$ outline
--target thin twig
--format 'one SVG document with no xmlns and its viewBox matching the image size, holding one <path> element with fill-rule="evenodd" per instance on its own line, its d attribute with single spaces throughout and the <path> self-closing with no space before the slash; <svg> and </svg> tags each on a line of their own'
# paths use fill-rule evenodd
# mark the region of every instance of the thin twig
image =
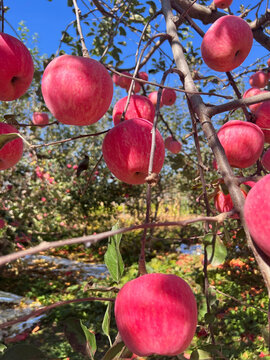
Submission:
<svg viewBox="0 0 270 360">
<path fill-rule="evenodd" d="M 83 35 L 81 26 L 80 21 L 80 9 L 78 8 L 77 1 L 75 0 L 73 0 L 73 4 L 75 9 L 77 24 L 77 28 L 80 38 L 82 49 L 82 51 L 83 57 L 90 58 L 88 50 L 85 44 L 84 36 Z"/>
</svg>

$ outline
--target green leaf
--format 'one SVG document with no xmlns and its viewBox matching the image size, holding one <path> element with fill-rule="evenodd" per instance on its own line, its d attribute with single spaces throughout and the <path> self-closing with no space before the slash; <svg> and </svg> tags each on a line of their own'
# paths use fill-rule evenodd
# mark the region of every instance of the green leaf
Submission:
<svg viewBox="0 0 270 360">
<path fill-rule="evenodd" d="M 102 359 L 103 360 L 109 360 L 113 359 L 122 351 L 125 346 L 124 342 L 120 342 L 112 346 L 106 353 Z"/>
<path fill-rule="evenodd" d="M 94 356 L 94 355 L 97 349 L 95 334 L 89 331 L 89 330 L 82 322 L 82 320 L 80 320 L 80 324 L 85 336 L 89 346 L 91 353 L 91 357 L 93 360 Z"/>
<path fill-rule="evenodd" d="M 217 266 L 224 263 L 225 260 L 227 256 L 227 249 L 225 245 L 223 243 L 219 236 L 216 236 L 215 243 L 214 245 L 208 245 L 206 248 L 208 256 L 208 260 L 210 260 L 212 266 Z"/>
<path fill-rule="evenodd" d="M 24 344 L 20 344 L 18 345 L 14 345 L 16 346 L 10 348 L 5 352 L 3 356 L 0 357 L 1 360 L 44 360 L 46 359 L 44 354 L 37 348 L 31 345 Z"/>
<path fill-rule="evenodd" d="M 223 231 L 224 235 L 227 242 L 229 243 L 231 239 L 230 235 L 227 229 L 226 228 L 225 226 L 223 229 Z"/>
<path fill-rule="evenodd" d="M 110 301 L 107 306 L 105 314 L 103 320 L 102 325 L 102 329 L 104 333 L 108 338 L 110 343 L 110 346 L 112 346 L 111 338 L 110 337 L 109 332 L 110 328 L 111 314 L 112 308 L 112 304 Z"/>
<path fill-rule="evenodd" d="M 7 134 L 1 134 L 0 137 L 0 151 L 4 146 L 4 145 L 13 140 L 21 136 L 17 133 L 9 133 Z"/>
<path fill-rule="evenodd" d="M 212 360 L 212 358 L 211 354 L 203 350 L 198 349 L 198 350 L 193 351 L 191 355 L 190 360 Z"/>
<path fill-rule="evenodd" d="M 124 271 L 124 265 L 122 257 L 120 251 L 120 244 L 122 236 L 122 234 L 118 234 L 114 236 L 109 238 L 109 241 L 107 250 L 104 256 L 105 263 L 114 281 L 119 282 Z M 113 226 L 112 230 L 115 230 L 119 228 L 118 223 L 117 224 Z"/>
<path fill-rule="evenodd" d="M 67 6 L 70 7 L 74 6 L 73 5 L 73 1 L 72 0 L 68 0 L 67 2 Z"/>
</svg>

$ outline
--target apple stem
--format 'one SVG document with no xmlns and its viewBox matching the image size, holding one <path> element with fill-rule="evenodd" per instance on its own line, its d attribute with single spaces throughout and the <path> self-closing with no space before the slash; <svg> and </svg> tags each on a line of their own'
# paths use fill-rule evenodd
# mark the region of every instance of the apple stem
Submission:
<svg viewBox="0 0 270 360">
<path fill-rule="evenodd" d="M 1 32 L 4 33 L 4 0 L 1 0 Z"/>
</svg>

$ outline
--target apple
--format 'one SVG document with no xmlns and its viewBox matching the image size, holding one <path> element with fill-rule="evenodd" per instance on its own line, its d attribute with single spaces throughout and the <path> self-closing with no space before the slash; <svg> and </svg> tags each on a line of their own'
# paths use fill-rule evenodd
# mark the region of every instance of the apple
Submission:
<svg viewBox="0 0 270 360">
<path fill-rule="evenodd" d="M 0 170 L 4 170 L 13 167 L 21 158 L 23 154 L 23 141 L 20 137 L 10 141 L 3 146 L 0 150 Z M 8 124 L 4 123 L 0 123 L 0 135 L 2 134 L 15 133 L 19 133 L 17 129 L 14 127 Z"/>
<path fill-rule="evenodd" d="M 176 100 L 176 94 L 175 90 L 166 88 L 164 88 L 162 92 L 162 104 L 165 105 L 170 106 L 174 104 Z"/>
<path fill-rule="evenodd" d="M 148 97 L 140 95 L 131 95 L 130 100 L 125 116 L 125 121 L 134 118 L 143 118 L 153 123 L 155 115 L 155 108 L 151 101 L 150 101 Z M 115 105 L 113 111 L 113 116 L 112 114 L 114 125 L 117 125 L 120 121 L 123 112 L 126 105 L 127 100 L 127 96 L 118 101 Z"/>
<path fill-rule="evenodd" d="M 216 208 L 219 213 L 227 212 L 231 211 L 234 207 L 230 194 L 225 194 L 221 191 L 220 191 L 215 195 L 214 200 L 214 204 Z M 231 218 L 238 219 L 239 219 L 239 215 L 237 214 L 235 214 L 231 216 Z M 247 195 L 247 193 L 243 190 L 241 189 L 242 192 L 245 198 Z"/>
<path fill-rule="evenodd" d="M 148 176 L 148 169 L 150 156 L 152 136 L 152 123 L 147 120 L 140 118 L 135 118 L 120 123 L 110 130 L 106 135 L 103 141 L 102 150 L 104 159 L 107 166 L 114 176 L 125 183 L 132 184 L 142 184 L 146 182 L 145 178 Z M 158 174 L 162 168 L 164 162 L 165 152 L 164 142 L 162 137 L 158 130 L 156 130 L 156 143 L 153 167 L 153 172 Z"/>
<path fill-rule="evenodd" d="M 96 60 L 79 56 L 67 55 L 63 55 L 52 60 L 46 68 L 43 75 L 42 82 L 42 91 L 43 97 L 48 108 L 58 121 L 64 124 L 81 126 L 86 125 L 90 125 L 98 121 L 107 111 L 111 103 L 113 92 L 113 84 L 112 79 L 104 66 Z"/>
<path fill-rule="evenodd" d="M 270 174 L 265 176 L 256 183 L 249 192 L 245 201 L 244 208 L 244 215 L 246 223 L 250 233 L 254 240 L 263 252 L 270 256 L 270 225 L 270 204 L 269 200 L 270 196 Z"/>
<path fill-rule="evenodd" d="M 0 33 L 0 81 L 1 85 L 0 90 L 0 101 L 12 101 L 22 96 L 28 89 L 32 81 L 34 72 L 34 64 L 30 53 L 26 46 L 18 39 L 10 35 L 4 33 Z"/>
<path fill-rule="evenodd" d="M 268 171 L 270 171 L 270 148 L 266 150 L 262 157 L 261 162 L 264 168 Z"/>
<path fill-rule="evenodd" d="M 115 317 L 118 330 L 125 344 L 131 352 L 135 353 L 140 356 L 148 356 L 155 354 L 166 356 L 173 356 L 182 353 L 190 344 L 195 333 L 197 322 L 197 306 L 195 297 L 190 287 L 182 278 L 171 274 L 151 273 L 139 277 L 126 283 L 121 289 L 116 298 L 115 305 Z"/>
<path fill-rule="evenodd" d="M 154 106 L 155 107 L 156 107 L 158 94 L 158 91 L 155 91 L 151 92 L 148 96 L 148 97 Z M 162 97 L 161 95 L 160 104 L 160 109 L 163 106 Z"/>
<path fill-rule="evenodd" d="M 205 63 L 212 69 L 220 72 L 224 71 L 225 72 L 231 71 L 241 65 L 248 55 L 251 49 L 253 41 L 253 34 L 247 22 L 238 16 L 231 15 L 227 15 L 216 20 L 203 37 L 201 48 L 202 57 Z"/>
<path fill-rule="evenodd" d="M 132 79 L 126 77 L 120 76 L 120 78 L 118 84 L 120 87 L 126 89 L 128 91 L 129 88 L 131 83 Z M 131 77 L 132 77 L 132 74 L 128 72 L 122 72 L 122 74 L 127 75 Z"/>
<path fill-rule="evenodd" d="M 262 90 L 257 87 L 253 87 L 249 89 L 243 94 L 243 98 L 246 98 L 257 95 L 259 94 L 269 92 L 266 90 Z M 262 102 L 254 104 L 248 106 L 251 112 L 254 113 L 255 113 L 262 103 Z"/>
<path fill-rule="evenodd" d="M 6 222 L 2 219 L 0 219 L 0 229 L 4 228 L 6 226 Z"/>
<path fill-rule="evenodd" d="M 260 127 L 262 130 L 264 134 L 266 143 L 270 143 L 270 101 L 264 101 L 258 108 L 255 113 L 256 121 L 255 120 L 256 125 Z"/>
<path fill-rule="evenodd" d="M 224 9 L 228 8 L 232 3 L 233 0 L 214 0 L 214 3 L 217 8 Z"/>
<path fill-rule="evenodd" d="M 261 129 L 256 125 L 252 123 L 238 120 L 231 120 L 224 124 L 220 129 L 217 134 L 219 139 L 228 159 L 229 164 L 233 167 L 242 168 L 247 168 L 251 166 L 256 163 L 260 156 L 263 150 L 264 142 L 264 135 Z"/>
<path fill-rule="evenodd" d="M 138 75 L 139 78 L 143 80 L 148 81 L 148 74 L 145 72 L 139 72 Z"/>
<path fill-rule="evenodd" d="M 252 87 L 263 88 L 267 85 L 269 80 L 268 78 L 268 74 L 266 72 L 260 71 L 258 71 L 252 75 L 249 80 L 249 83 Z"/>
<path fill-rule="evenodd" d="M 269 68 L 270 66 L 270 57 L 267 61 L 267 64 Z"/>
<path fill-rule="evenodd" d="M 121 79 L 120 75 L 113 73 L 112 78 L 113 83 L 117 86 L 120 86 L 121 80 L 119 79 Z"/>
<path fill-rule="evenodd" d="M 174 154 L 176 154 L 180 152 L 182 148 L 182 146 L 181 142 L 177 141 L 173 136 L 170 136 L 166 138 L 164 144 L 165 142 L 165 148 Z"/>
<path fill-rule="evenodd" d="M 34 124 L 42 127 L 45 126 L 49 124 L 49 118 L 47 113 L 41 112 L 34 112 L 32 118 L 33 125 Z"/>
</svg>

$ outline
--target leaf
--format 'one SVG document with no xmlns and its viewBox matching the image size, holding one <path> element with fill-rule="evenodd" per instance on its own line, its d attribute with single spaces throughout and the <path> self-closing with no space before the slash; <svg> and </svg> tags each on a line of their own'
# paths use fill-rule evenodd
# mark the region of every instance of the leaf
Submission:
<svg viewBox="0 0 270 360">
<path fill-rule="evenodd" d="M 191 355 L 190 360 L 212 360 L 212 357 L 210 353 L 206 352 L 203 350 L 198 349 L 198 350 L 193 351 Z"/>
<path fill-rule="evenodd" d="M 4 344 L 0 344 L 0 353 L 3 353 L 6 348 L 7 348 Z"/>
<path fill-rule="evenodd" d="M 118 234 L 114 236 L 109 238 L 109 241 L 107 250 L 104 256 L 105 263 L 114 281 L 119 282 L 124 271 L 124 265 L 122 257 L 120 251 L 120 244 L 122 236 L 122 234 Z M 112 231 L 118 229 L 118 222 L 117 224 L 113 226 Z"/>
<path fill-rule="evenodd" d="M 68 7 L 72 7 L 73 5 L 73 1 L 72 0 L 68 0 L 67 3 Z"/>
<path fill-rule="evenodd" d="M 4 145 L 13 140 L 21 136 L 17 133 L 9 133 L 7 134 L 1 134 L 0 137 L 0 151 L 4 146 Z"/>
<path fill-rule="evenodd" d="M 103 360 L 109 360 L 113 359 L 122 351 L 125 346 L 124 342 L 120 342 L 112 346 L 106 353 L 102 359 Z"/>
<path fill-rule="evenodd" d="M 215 243 L 214 245 L 208 245 L 206 248 L 208 256 L 208 258 L 211 262 L 212 267 L 213 266 L 217 266 L 224 263 L 225 260 L 227 256 L 227 249 L 225 245 L 223 243 L 219 236 L 216 236 Z"/>
<path fill-rule="evenodd" d="M 91 358 L 94 358 L 94 355 L 97 349 L 95 334 L 89 331 L 89 330 L 82 322 L 82 320 L 80 320 L 80 324 L 85 336 L 87 341 L 90 348 L 91 354 Z"/>
<path fill-rule="evenodd" d="M 227 229 L 226 228 L 225 226 L 223 229 L 223 231 L 224 235 L 227 242 L 230 243 L 231 238 L 229 233 Z"/>
<path fill-rule="evenodd" d="M 1 360 L 44 360 L 46 359 L 44 354 L 37 348 L 31 345 L 23 344 L 18 344 L 13 347 L 9 348 L 4 354 L 4 355 L 0 357 Z"/>
<path fill-rule="evenodd" d="M 84 330 L 82 327 L 81 322 L 79 319 L 75 318 L 69 318 L 64 321 L 64 331 L 65 335 L 71 346 L 76 352 L 79 352 L 85 356 L 91 357 L 92 359 L 92 353 L 95 353 L 94 352 L 91 347 L 92 344 L 88 340 Z M 88 331 L 90 334 L 89 330 Z"/>
<path fill-rule="evenodd" d="M 111 338 L 110 337 L 109 332 L 110 328 L 111 314 L 112 308 L 112 304 L 110 301 L 107 306 L 105 314 L 103 320 L 102 325 L 102 329 L 104 333 L 108 338 L 110 343 L 110 346 L 112 346 Z"/>
</svg>

